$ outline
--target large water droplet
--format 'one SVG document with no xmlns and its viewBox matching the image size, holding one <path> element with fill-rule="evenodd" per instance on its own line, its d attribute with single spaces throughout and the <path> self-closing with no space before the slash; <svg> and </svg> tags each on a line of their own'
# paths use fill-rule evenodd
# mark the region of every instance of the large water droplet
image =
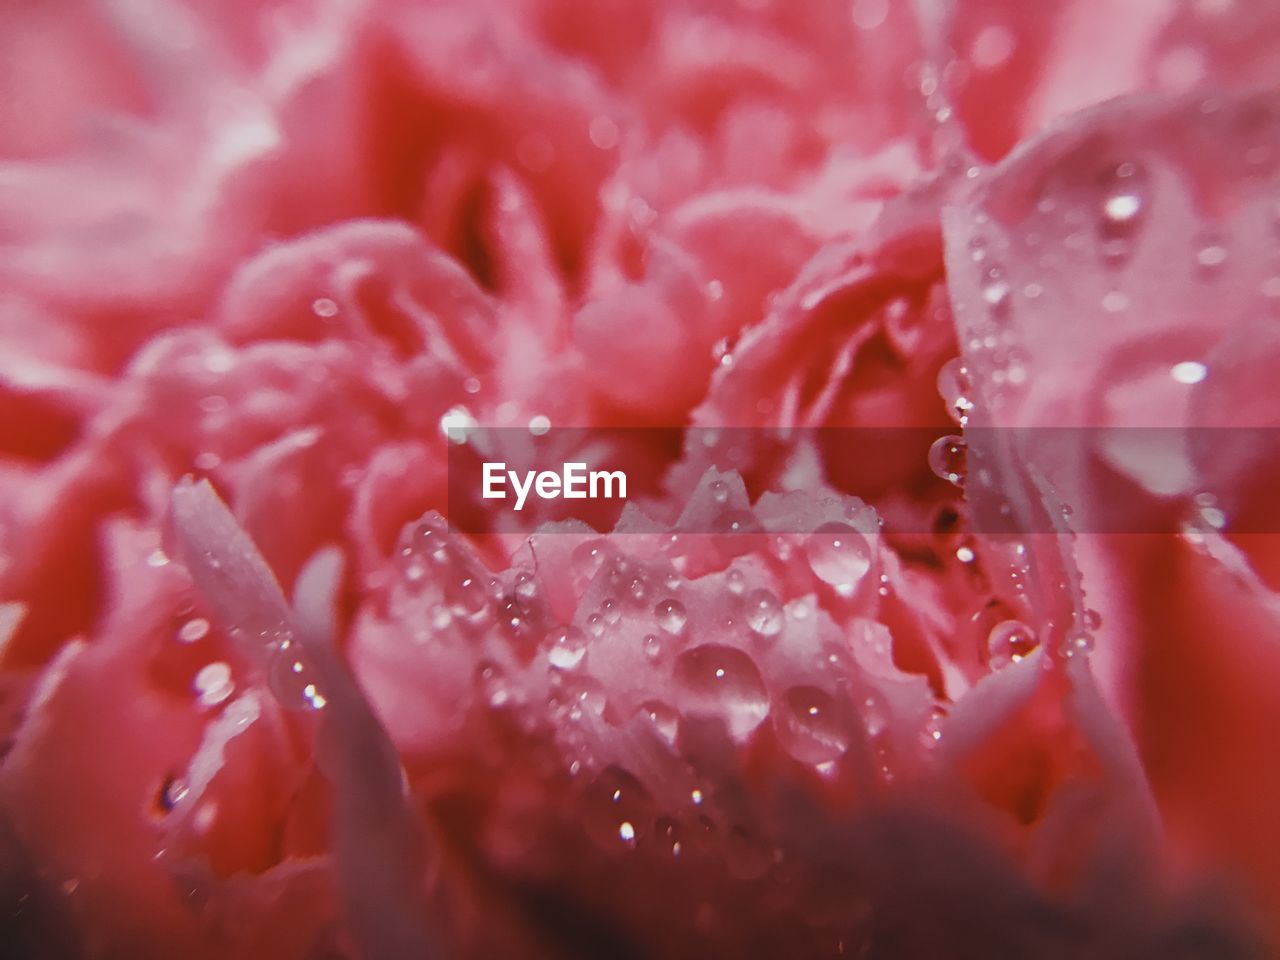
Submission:
<svg viewBox="0 0 1280 960">
<path fill-rule="evenodd" d="M 846 524 L 832 522 L 821 525 L 806 541 L 806 554 L 813 573 L 824 582 L 832 586 L 843 596 L 851 595 L 870 569 L 871 561 L 871 550 L 865 536 Z"/>
<path fill-rule="evenodd" d="M 848 732 L 837 717 L 835 703 L 827 693 L 818 688 L 810 686 L 791 687 L 783 696 L 779 709 L 775 714 L 775 725 L 779 738 L 787 752 L 798 761 L 808 764 L 819 764 L 835 760 L 848 749 Z"/>
<path fill-rule="evenodd" d="M 1036 649 L 1037 641 L 1034 631 L 1023 622 L 1015 620 L 1005 620 L 993 626 L 988 637 L 989 664 L 992 669 L 999 669 L 1021 660 Z"/>
<path fill-rule="evenodd" d="M 680 635 L 684 629 L 687 619 L 687 614 L 683 604 L 672 598 L 661 600 L 654 608 L 654 614 L 660 627 L 667 632 L 674 635 Z"/>
<path fill-rule="evenodd" d="M 470 618 L 476 617 L 487 608 L 489 598 L 484 585 L 476 578 L 469 576 L 452 577 L 446 582 L 445 599 L 452 614 L 459 617 Z"/>
<path fill-rule="evenodd" d="M 571 564 L 576 574 L 584 580 L 589 581 L 593 579 L 600 569 L 607 555 L 606 541 L 596 539 L 578 545 L 571 554 Z"/>
<path fill-rule="evenodd" d="M 959 487 L 964 486 L 967 466 L 967 446 L 964 438 L 954 435 L 939 437 L 931 446 L 928 455 L 929 466 L 937 476 Z"/>
<path fill-rule="evenodd" d="M 587 652 L 587 640 L 582 631 L 572 626 L 566 626 L 554 632 L 548 654 L 548 661 L 555 668 L 561 670 L 572 670 L 580 664 Z"/>
<path fill-rule="evenodd" d="M 650 794 L 634 776 L 617 766 L 608 766 L 584 792 L 582 799 L 583 827 L 596 844 L 607 851 L 633 848 L 650 830 L 655 812 L 655 804 Z"/>
<path fill-rule="evenodd" d="M 774 637 L 782 630 L 784 619 L 782 607 L 777 597 L 769 590 L 761 588 L 749 592 L 744 599 L 746 614 L 746 621 L 750 629 L 760 636 L 767 637 Z"/>
<path fill-rule="evenodd" d="M 769 703 L 764 684 L 756 665 L 748 655 L 736 648 L 715 644 L 705 644 L 680 653 L 675 665 L 675 679 L 681 690 L 683 703 L 687 711 L 723 717 L 731 737 L 742 738 L 751 733 L 769 713 Z"/>
</svg>

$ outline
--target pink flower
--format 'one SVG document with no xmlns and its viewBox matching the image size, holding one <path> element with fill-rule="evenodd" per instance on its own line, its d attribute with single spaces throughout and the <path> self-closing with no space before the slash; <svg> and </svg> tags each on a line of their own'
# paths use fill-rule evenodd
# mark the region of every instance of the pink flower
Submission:
<svg viewBox="0 0 1280 960">
<path fill-rule="evenodd" d="M 1050 13 L 1019 3 L 897 3 L 478 2 L 446 3 L 113 4 L 5 13 L 0 192 L 0 941 L 28 957 L 1063 957 L 1268 956 L 1280 941 L 1280 780 L 1269 765 L 1280 615 L 1273 368 L 1280 357 L 1280 110 L 1275 83 L 1280 17 L 1265 4 L 1064 3 Z M 634 482 L 625 507 L 524 513 L 456 494 L 466 451 L 523 457 L 543 433 L 552 452 L 624 460 Z"/>
</svg>

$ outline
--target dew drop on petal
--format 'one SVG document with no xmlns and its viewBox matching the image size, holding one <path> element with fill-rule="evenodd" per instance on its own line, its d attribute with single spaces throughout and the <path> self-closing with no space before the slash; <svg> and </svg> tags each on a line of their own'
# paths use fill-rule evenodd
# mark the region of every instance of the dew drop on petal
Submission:
<svg viewBox="0 0 1280 960">
<path fill-rule="evenodd" d="M 797 686 L 785 691 L 774 717 L 774 724 L 780 741 L 789 754 L 801 763 L 819 764 L 835 760 L 848 749 L 848 732 L 838 718 L 833 700 L 827 693 L 816 687 L 808 686 Z"/>
<path fill-rule="evenodd" d="M 1228 251 L 1224 245 L 1214 242 L 1210 242 L 1200 248 L 1196 254 L 1196 262 L 1202 274 L 1207 277 L 1216 275 L 1228 260 Z"/>
<path fill-rule="evenodd" d="M 654 607 L 654 614 L 660 627 L 669 634 L 678 635 L 683 632 L 687 619 L 687 614 L 683 604 L 674 599 L 669 598 L 661 601 Z"/>
<path fill-rule="evenodd" d="M 683 702 L 689 711 L 721 717 L 725 722 L 730 735 L 740 739 L 751 733 L 769 713 L 769 701 L 759 670 L 749 656 L 737 648 L 716 644 L 705 644 L 685 651 L 677 658 L 674 670 L 676 682 L 681 692 Z"/>
<path fill-rule="evenodd" d="M 1060 649 L 1062 655 L 1069 658 L 1086 654 L 1092 651 L 1094 646 L 1093 638 L 1088 633 L 1082 632 L 1077 632 L 1068 636 L 1063 642 Z"/>
<path fill-rule="evenodd" d="M 1176 364 L 1171 368 L 1170 373 L 1173 379 L 1179 383 L 1187 385 L 1194 385 L 1204 380 L 1208 372 L 1208 368 L 1203 363 L 1192 361 L 1184 361 Z"/>
<path fill-rule="evenodd" d="M 888 726 L 889 716 L 887 708 L 879 694 L 873 692 L 868 694 L 863 701 L 861 713 L 864 726 L 869 736 L 875 738 L 884 733 Z"/>
<path fill-rule="evenodd" d="M 768 589 L 760 588 L 747 594 L 744 600 L 747 624 L 752 631 L 763 637 L 774 637 L 782 630 L 784 619 L 781 604 L 776 596 Z"/>
<path fill-rule="evenodd" d="M 476 578 L 469 576 L 451 578 L 446 584 L 445 599 L 451 612 L 457 617 L 475 617 L 487 609 L 489 598 L 483 584 Z"/>
<path fill-rule="evenodd" d="M 966 424 L 974 405 L 972 381 L 967 367 L 961 358 L 957 357 L 949 361 L 940 369 L 937 380 L 938 391 L 946 406 L 950 416 L 960 425 Z"/>
<path fill-rule="evenodd" d="M 511 701 L 511 691 L 505 676 L 497 666 L 489 663 L 481 663 L 476 672 L 476 683 L 483 701 L 496 710 L 505 706 Z"/>
<path fill-rule="evenodd" d="M 467 407 L 460 404 L 451 408 L 442 415 L 439 421 L 439 429 L 441 434 L 452 443 L 459 444 L 467 443 L 470 433 L 478 427 L 478 422 Z"/>
<path fill-rule="evenodd" d="M 581 544 L 576 547 L 571 555 L 571 564 L 578 576 L 588 581 L 594 578 L 600 569 L 606 557 L 606 549 L 604 541 L 596 539 Z"/>
<path fill-rule="evenodd" d="M 1010 286 L 1003 279 L 992 279 L 983 285 L 981 293 L 984 301 L 993 315 L 1001 316 L 1008 311 L 1012 293 Z"/>
<path fill-rule="evenodd" d="M 587 640 L 582 631 L 572 626 L 566 626 L 554 632 L 548 654 L 549 664 L 559 670 L 572 670 L 580 664 L 587 652 Z"/>
<path fill-rule="evenodd" d="M 869 570 L 871 563 L 871 552 L 866 537 L 847 524 L 836 522 L 822 524 L 806 540 L 806 552 L 810 567 L 816 576 L 845 596 L 852 594 Z"/>
<path fill-rule="evenodd" d="M 928 455 L 929 466 L 936 475 L 958 487 L 964 487 L 967 467 L 967 446 L 964 438 L 954 435 L 939 437 L 931 446 Z"/>
<path fill-rule="evenodd" d="M 1021 660 L 1036 649 L 1037 641 L 1034 631 L 1023 622 L 1015 620 L 1005 620 L 993 626 L 988 637 L 988 647 L 989 663 L 992 669 L 999 669 Z"/>
<path fill-rule="evenodd" d="M 206 665 L 194 676 L 193 685 L 199 703 L 204 706 L 214 706 L 227 700 L 234 691 L 230 666 L 226 662 L 218 661 Z"/>
<path fill-rule="evenodd" d="M 208 619 L 198 617 L 186 621 L 178 631 L 176 639 L 185 644 L 194 643 L 206 637 L 211 629 Z"/>
<path fill-rule="evenodd" d="M 651 700 L 642 704 L 640 709 L 653 725 L 658 734 L 669 744 L 674 744 L 678 735 L 679 715 L 671 706 L 660 701 Z"/>
</svg>

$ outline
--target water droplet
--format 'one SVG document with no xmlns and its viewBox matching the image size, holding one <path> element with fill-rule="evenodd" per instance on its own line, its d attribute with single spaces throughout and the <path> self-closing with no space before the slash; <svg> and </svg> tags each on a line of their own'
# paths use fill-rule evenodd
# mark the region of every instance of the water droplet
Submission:
<svg viewBox="0 0 1280 960">
<path fill-rule="evenodd" d="M 181 643 L 188 644 L 196 642 L 207 636 L 210 631 L 210 624 L 208 619 L 198 617 L 186 621 L 178 631 L 177 638 Z"/>
<path fill-rule="evenodd" d="M 1106 312 L 1113 313 L 1118 313 L 1124 311 L 1129 306 L 1129 297 L 1121 291 L 1113 290 L 1105 294 L 1102 299 L 1101 305 Z"/>
<path fill-rule="evenodd" d="M 965 425 L 974 406 L 972 381 L 967 367 L 961 358 L 957 357 L 949 361 L 940 369 L 937 380 L 938 391 L 946 406 L 949 414 L 960 425 Z"/>
<path fill-rule="evenodd" d="M 760 529 L 753 512 L 742 510 L 728 510 L 718 516 L 713 523 L 714 532 L 720 534 L 735 534 L 756 532 Z"/>
<path fill-rule="evenodd" d="M 714 480 L 709 485 L 709 491 L 713 499 L 718 503 L 726 503 L 729 497 L 729 487 L 723 480 Z"/>
<path fill-rule="evenodd" d="M 746 621 L 751 630 L 763 637 L 774 637 L 782 630 L 784 619 L 781 605 L 777 597 L 767 589 L 762 588 L 751 591 L 745 598 Z"/>
<path fill-rule="evenodd" d="M 218 661 L 206 665 L 195 675 L 193 686 L 200 704 L 204 706 L 214 706 L 227 700 L 234 691 L 230 665 L 224 662 Z"/>
<path fill-rule="evenodd" d="M 593 580 L 601 567 L 606 556 L 606 547 L 603 540 L 593 540 L 577 545 L 571 556 L 571 563 L 577 575 L 587 581 Z"/>
<path fill-rule="evenodd" d="M 993 24 L 985 27 L 976 35 L 971 48 L 969 58 L 972 64 L 980 70 L 995 70 L 1006 64 L 1016 51 L 1017 41 L 1016 35 L 1008 28 L 1000 24 Z"/>
<path fill-rule="evenodd" d="M 1104 203 L 1104 213 L 1108 225 L 1114 228 L 1121 227 L 1128 227 L 1135 223 L 1142 209 L 1141 198 L 1134 192 L 1119 192 L 1109 196 Z"/>
<path fill-rule="evenodd" d="M 647 585 L 645 579 L 641 576 L 635 576 L 628 585 L 628 593 L 633 601 L 638 603 L 643 601 L 647 595 Z"/>
<path fill-rule="evenodd" d="M 682 855 L 684 847 L 683 840 L 683 831 L 677 822 L 669 818 L 661 817 L 655 823 L 655 836 L 661 849 L 674 858 L 678 858 Z"/>
<path fill-rule="evenodd" d="M 323 709 L 327 704 L 327 700 L 320 691 L 315 683 L 306 683 L 302 689 L 302 696 L 305 705 L 311 709 L 316 710 Z"/>
<path fill-rule="evenodd" d="M 674 635 L 679 635 L 684 629 L 687 619 L 687 614 L 683 605 L 677 600 L 669 598 L 658 603 L 654 609 L 654 614 L 660 627 L 667 632 Z"/>
<path fill-rule="evenodd" d="M 477 685 L 484 702 L 494 709 L 502 708 L 510 702 L 511 693 L 505 677 L 500 668 L 492 664 L 482 663 L 477 669 L 476 675 Z"/>
<path fill-rule="evenodd" d="M 782 745 L 792 757 L 804 764 L 818 764 L 835 760 L 848 749 L 848 732 L 838 718 L 833 700 L 825 691 L 811 686 L 797 686 L 791 688 L 783 695 L 779 710 L 775 715 L 775 727 Z"/>
<path fill-rule="evenodd" d="M 312 310 L 319 317 L 327 319 L 335 317 L 339 311 L 336 303 L 330 298 L 322 297 L 314 300 L 312 304 Z"/>
<path fill-rule="evenodd" d="M 157 568 L 165 566 L 170 563 L 170 559 L 164 551 L 160 549 L 156 549 L 149 554 L 147 558 L 148 567 Z"/>
<path fill-rule="evenodd" d="M 514 587 L 514 591 L 517 597 L 525 601 L 531 601 L 537 596 L 537 583 L 534 577 L 530 574 L 522 572 L 516 576 Z"/>
<path fill-rule="evenodd" d="M 661 643 L 656 635 L 649 634 L 644 637 L 643 644 L 643 650 L 646 656 L 652 660 L 656 660 L 661 655 L 662 649 Z"/>
<path fill-rule="evenodd" d="M 874 30 L 881 26 L 888 18 L 890 7 L 888 0 L 854 0 L 851 11 L 853 22 L 859 29 L 867 31 Z"/>
<path fill-rule="evenodd" d="M 939 437 L 931 446 L 928 455 L 929 466 L 937 476 L 959 487 L 964 487 L 967 465 L 967 445 L 963 438 L 955 435 Z"/>
<path fill-rule="evenodd" d="M 762 722 L 769 712 L 769 702 L 759 670 L 749 656 L 736 648 L 715 644 L 706 644 L 684 651 L 677 659 L 674 671 L 676 681 L 682 692 L 684 706 L 690 711 L 723 717 L 731 736 L 739 739 L 748 735 Z"/>
<path fill-rule="evenodd" d="M 445 592 L 445 600 L 451 612 L 457 617 L 474 618 L 487 609 L 489 600 L 487 592 L 478 579 L 468 576 L 448 580 Z"/>
<path fill-rule="evenodd" d="M 599 637 L 603 635 L 605 630 L 605 625 L 603 617 L 599 614 L 592 614 L 587 617 L 586 623 L 588 632 L 594 637 Z"/>
<path fill-rule="evenodd" d="M 922 732 L 921 741 L 928 747 L 934 746 L 942 740 L 943 730 L 943 723 L 947 714 L 941 707 L 935 706 L 931 710 Z"/>
<path fill-rule="evenodd" d="M 1011 300 L 1011 287 L 1001 279 L 991 279 L 982 286 L 982 297 L 992 314 L 999 316 L 1007 313 Z"/>
<path fill-rule="evenodd" d="M 523 608 L 517 600 L 513 598 L 503 602 L 500 606 L 498 618 L 499 623 L 513 639 L 521 639 L 527 636 L 530 630 L 528 618 Z"/>
<path fill-rule="evenodd" d="M 1102 623 L 1102 617 L 1100 613 L 1093 609 L 1086 609 L 1083 613 L 1083 623 L 1086 629 L 1090 631 L 1095 631 L 1101 627 Z"/>
<path fill-rule="evenodd" d="M 671 706 L 659 701 L 647 701 L 641 705 L 641 710 L 653 724 L 659 735 L 669 744 L 674 744 L 678 735 L 679 715 Z"/>
<path fill-rule="evenodd" d="M 1180 383 L 1189 385 L 1196 384 L 1208 376 L 1208 367 L 1193 360 L 1185 360 L 1179 364 L 1174 364 L 1169 371 L 1170 376 Z"/>
<path fill-rule="evenodd" d="M 741 595 L 745 587 L 745 578 L 741 570 L 734 568 L 728 571 L 726 579 L 730 592 L 736 595 Z"/>
<path fill-rule="evenodd" d="M 846 524 L 834 522 L 821 525 L 806 541 L 806 552 L 810 567 L 817 577 L 834 588 L 843 596 L 850 596 L 870 569 L 871 553 L 866 537 Z"/>
<path fill-rule="evenodd" d="M 603 115 L 596 115 L 590 122 L 588 131 L 590 139 L 593 145 L 602 150 L 610 150 L 617 146 L 620 140 L 620 131 L 616 122 L 610 117 Z"/>
<path fill-rule="evenodd" d="M 585 791 L 582 798 L 583 826 L 589 837 L 603 849 L 609 851 L 633 847 L 650 829 L 656 811 L 654 802 L 650 794 L 636 778 L 622 768 L 611 765 L 601 772 Z"/>
<path fill-rule="evenodd" d="M 1018 662 L 1035 650 L 1037 643 L 1035 633 L 1028 625 L 1016 620 L 1005 620 L 993 626 L 988 637 L 988 647 L 989 663 L 992 669 L 1000 669 L 1012 663 Z"/>
<path fill-rule="evenodd" d="M 552 638 L 548 658 L 550 664 L 558 670 L 572 670 L 580 664 L 587 652 L 587 640 L 582 631 L 572 626 L 566 626 L 556 631 Z"/>
<path fill-rule="evenodd" d="M 1198 250 L 1196 254 L 1196 261 L 1203 275 L 1208 276 L 1216 275 L 1228 260 L 1228 249 L 1220 243 L 1214 242 L 1209 242 Z"/>
<path fill-rule="evenodd" d="M 455 444 L 467 444 L 469 434 L 478 427 L 478 422 L 466 406 L 458 405 L 451 408 L 442 415 L 439 421 L 439 429 L 442 435 Z"/>
<path fill-rule="evenodd" d="M 887 708 L 879 695 L 875 693 L 869 693 L 864 699 L 861 712 L 864 725 L 869 736 L 873 738 L 880 736 L 887 729 L 889 716 Z"/>
<path fill-rule="evenodd" d="M 1094 644 L 1093 638 L 1089 634 L 1082 632 L 1076 632 L 1066 638 L 1063 642 L 1061 648 L 1062 655 L 1069 658 L 1086 654 L 1092 651 Z"/>
</svg>

